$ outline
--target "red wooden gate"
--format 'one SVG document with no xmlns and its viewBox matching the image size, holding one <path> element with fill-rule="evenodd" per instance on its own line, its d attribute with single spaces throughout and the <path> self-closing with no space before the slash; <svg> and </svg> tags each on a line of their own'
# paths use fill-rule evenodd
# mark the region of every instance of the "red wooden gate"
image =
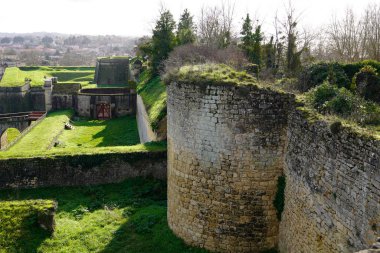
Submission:
<svg viewBox="0 0 380 253">
<path fill-rule="evenodd" d="M 100 119 L 110 119 L 111 117 L 111 111 L 110 104 L 106 103 L 100 103 L 96 105 L 97 118 Z"/>
</svg>

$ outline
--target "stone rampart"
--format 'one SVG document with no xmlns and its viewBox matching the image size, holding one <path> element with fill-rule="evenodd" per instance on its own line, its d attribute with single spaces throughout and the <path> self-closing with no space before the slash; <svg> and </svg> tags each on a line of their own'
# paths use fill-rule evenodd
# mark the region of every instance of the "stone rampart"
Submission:
<svg viewBox="0 0 380 253">
<path fill-rule="evenodd" d="M 218 252 L 259 252 L 276 247 L 280 252 L 329 253 L 355 252 L 371 247 L 380 233 L 380 141 L 337 123 L 331 124 L 309 115 L 306 110 L 299 108 L 291 95 L 254 86 L 212 85 L 173 83 L 167 87 L 168 95 L 168 222 L 173 232 L 190 244 Z M 276 181 L 282 174 L 285 178 L 285 193 L 276 197 L 284 205 L 280 223 L 277 218 L 274 200 L 277 192 L 281 192 Z"/>
<path fill-rule="evenodd" d="M 42 158 L 20 158 L 4 159 L 0 160 L 0 189 L 11 188 L 29 188 L 55 186 L 74 186 L 113 183 L 120 182 L 128 178 L 139 177 L 152 177 L 160 179 L 166 179 L 166 153 L 162 152 L 142 152 L 140 153 L 130 153 L 124 154 L 120 153 L 81 155 L 65 156 L 61 156 Z"/>
<path fill-rule="evenodd" d="M 281 94 L 254 86 L 213 85 L 209 86 L 192 84 L 173 83 L 167 87 L 168 95 L 168 221 L 171 229 L 188 243 L 215 251 L 230 252 L 258 252 L 276 247 L 278 242 L 278 221 L 273 203 L 277 187 L 277 179 L 283 172 L 283 162 L 285 150 L 287 119 L 287 114 L 293 99 L 291 95 Z"/>
<path fill-rule="evenodd" d="M 285 165 L 286 184 L 285 197 L 285 209 L 282 217 L 280 239 L 280 252 L 313 252 L 317 253 L 330 252 L 353 252 L 369 247 L 379 235 L 380 231 L 380 142 L 367 138 L 337 124 L 330 125 L 322 121 L 309 121 L 303 111 L 295 111 L 290 114 L 289 120 L 288 141 Z"/>
</svg>

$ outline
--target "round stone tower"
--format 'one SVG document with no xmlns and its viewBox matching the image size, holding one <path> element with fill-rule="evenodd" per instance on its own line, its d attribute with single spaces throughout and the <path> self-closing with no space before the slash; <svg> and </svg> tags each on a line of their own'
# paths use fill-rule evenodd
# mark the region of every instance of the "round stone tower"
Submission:
<svg viewBox="0 0 380 253">
<path fill-rule="evenodd" d="M 179 83 L 174 82 L 167 86 L 168 98 L 168 219 L 170 229 L 189 244 L 220 252 L 258 252 L 276 247 L 278 240 L 278 220 L 273 202 L 277 189 L 277 178 L 282 174 L 285 142 L 286 138 L 287 112 L 291 100 L 289 96 L 253 85 L 237 86 L 230 84 L 210 85 Z"/>
</svg>

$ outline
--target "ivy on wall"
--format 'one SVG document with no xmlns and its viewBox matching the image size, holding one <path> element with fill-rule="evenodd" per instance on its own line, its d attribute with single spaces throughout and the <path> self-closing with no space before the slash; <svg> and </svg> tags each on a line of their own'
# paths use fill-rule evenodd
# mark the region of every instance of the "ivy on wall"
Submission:
<svg viewBox="0 0 380 253">
<path fill-rule="evenodd" d="M 281 220 L 281 216 L 284 209 L 285 201 L 285 192 L 286 182 L 286 178 L 283 174 L 282 176 L 278 177 L 277 186 L 277 191 L 273 203 L 276 209 L 277 213 L 277 217 L 280 222 Z"/>
</svg>

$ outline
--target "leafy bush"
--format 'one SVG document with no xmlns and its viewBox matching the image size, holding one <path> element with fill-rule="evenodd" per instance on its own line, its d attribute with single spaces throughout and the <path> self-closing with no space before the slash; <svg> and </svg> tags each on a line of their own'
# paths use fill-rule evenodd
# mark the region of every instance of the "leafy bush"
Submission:
<svg viewBox="0 0 380 253">
<path fill-rule="evenodd" d="M 356 91 L 363 97 L 368 100 L 371 100 L 380 103 L 380 78 L 375 68 L 369 65 L 365 65 L 358 73 L 356 73 L 352 81 L 351 89 Z"/>
<path fill-rule="evenodd" d="M 248 73 L 257 77 L 258 77 L 259 73 L 259 65 L 250 63 L 248 64 L 246 64 L 245 69 L 247 72 Z"/>
<path fill-rule="evenodd" d="M 325 103 L 333 98 L 337 95 L 338 91 L 337 87 L 330 85 L 326 80 L 326 82 L 310 91 L 308 94 L 309 101 L 310 101 L 314 108 L 318 109 L 322 109 Z"/>
<path fill-rule="evenodd" d="M 350 80 L 345 73 L 342 67 L 339 63 L 318 63 L 305 68 L 301 74 L 299 80 L 299 91 L 307 91 L 312 88 L 322 83 L 327 80 L 338 85 L 338 87 L 344 87 L 348 88 L 350 84 Z"/>
<path fill-rule="evenodd" d="M 337 86 L 329 84 L 328 82 L 324 82 L 323 84 L 316 87 L 309 91 L 306 96 L 309 104 L 320 112 L 326 114 L 338 115 L 361 124 L 380 124 L 380 105 L 365 100 L 361 97 L 354 94 L 345 88 L 338 88 Z"/>
<path fill-rule="evenodd" d="M 348 115 L 352 112 L 353 112 L 354 108 L 356 105 L 355 103 L 360 101 L 356 101 L 358 100 L 351 92 L 344 88 L 340 88 L 342 89 L 336 90 L 338 91 L 335 97 L 325 103 L 325 108 L 330 112 L 335 113 L 339 115 Z"/>
<path fill-rule="evenodd" d="M 370 66 L 374 69 L 379 73 L 380 71 L 380 62 L 369 60 L 359 62 L 346 64 L 336 63 L 329 63 L 323 62 L 314 64 L 304 68 L 299 77 L 299 85 L 298 89 L 304 92 L 323 83 L 326 80 L 330 81 L 330 83 L 333 83 L 340 87 L 350 88 L 350 84 L 356 73 L 358 73 L 362 68 L 366 66 Z"/>
<path fill-rule="evenodd" d="M 374 68 L 378 72 L 380 72 L 380 62 L 371 60 L 367 60 L 363 61 L 354 63 L 344 64 L 341 65 L 344 71 L 350 80 L 351 79 L 352 79 L 358 71 L 359 72 L 364 66 L 368 65 Z"/>
<path fill-rule="evenodd" d="M 348 89 L 349 88 L 351 83 L 350 80 L 346 74 L 343 69 L 339 64 L 335 63 L 331 65 L 330 64 L 328 71 L 328 81 L 335 84 L 339 87 L 344 87 Z"/>
<path fill-rule="evenodd" d="M 223 49 L 219 49 L 211 46 L 201 45 L 188 44 L 181 46 L 177 47 L 170 53 L 169 57 L 165 62 L 165 72 L 172 72 L 177 70 L 184 66 L 191 65 L 208 64 L 206 63 L 224 64 L 240 70 L 242 70 L 248 63 L 244 53 L 240 48 L 232 46 Z"/>
</svg>

